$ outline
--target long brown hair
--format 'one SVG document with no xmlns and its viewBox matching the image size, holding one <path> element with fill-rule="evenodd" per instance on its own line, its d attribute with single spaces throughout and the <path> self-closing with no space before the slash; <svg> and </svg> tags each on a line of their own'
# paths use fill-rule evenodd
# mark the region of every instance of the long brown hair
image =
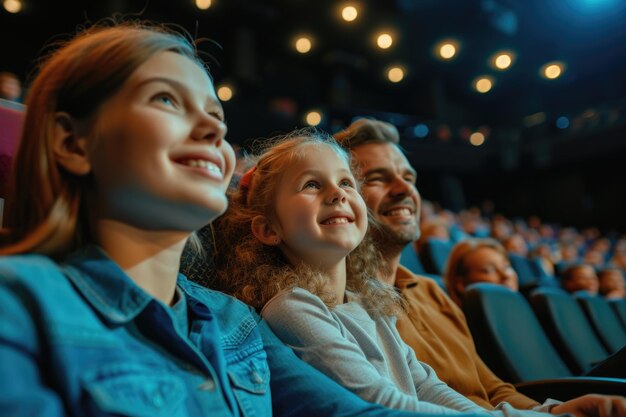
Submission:
<svg viewBox="0 0 626 417">
<path fill-rule="evenodd" d="M 7 220 L 9 245 L 0 249 L 0 254 L 35 252 L 61 257 L 90 240 L 85 203 L 85 191 L 93 185 L 90 176 L 80 177 L 70 174 L 58 165 L 53 154 L 52 141 L 57 112 L 65 112 L 77 120 L 90 121 L 97 113 L 102 103 L 119 90 L 130 75 L 143 63 L 158 52 L 171 51 L 184 55 L 204 66 L 198 56 L 195 46 L 181 31 L 150 22 L 106 20 L 84 30 L 43 60 L 40 70 L 29 91 L 26 101 L 27 108 L 21 142 L 15 159 Z"/>
<path fill-rule="evenodd" d="M 214 258 L 216 271 L 216 287 L 231 294 L 259 310 L 278 292 L 295 287 L 301 287 L 317 295 L 331 308 L 336 304 L 335 297 L 323 289 L 328 278 L 321 273 L 305 266 L 295 267 L 288 262 L 278 247 L 263 245 L 252 233 L 251 220 L 258 215 L 275 218 L 277 187 L 287 166 L 305 157 L 305 146 L 328 146 L 344 158 L 351 165 L 349 154 L 338 145 L 332 137 L 316 130 L 305 129 L 293 132 L 288 135 L 274 139 L 264 145 L 260 157 L 257 157 L 253 174 L 243 178 L 239 189 L 230 195 L 229 207 L 226 213 L 214 222 L 215 242 Z M 384 268 L 384 261 L 368 234 L 364 240 L 347 258 L 347 289 L 359 294 L 364 307 L 372 312 L 388 315 L 397 313 L 402 300 L 393 288 L 378 281 L 375 276 Z"/>
</svg>

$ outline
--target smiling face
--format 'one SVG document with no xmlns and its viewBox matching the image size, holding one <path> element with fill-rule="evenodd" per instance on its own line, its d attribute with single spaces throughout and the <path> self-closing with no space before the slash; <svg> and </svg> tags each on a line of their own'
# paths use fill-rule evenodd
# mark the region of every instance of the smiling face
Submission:
<svg viewBox="0 0 626 417">
<path fill-rule="evenodd" d="M 356 187 L 356 182 L 351 172 L 346 158 L 330 146 L 321 144 L 306 144 L 301 151 L 304 157 L 295 159 L 285 170 L 279 183 L 276 198 L 276 217 L 274 227 L 281 241 L 280 248 L 293 265 L 302 261 L 315 267 L 324 267 L 339 262 L 358 246 L 364 237 L 367 230 L 367 210 L 365 204 Z"/>
<path fill-rule="evenodd" d="M 216 97 L 213 85 L 204 69 L 190 59 L 173 52 L 159 52 L 139 66 L 120 89 L 100 109 L 88 143 L 87 153 L 96 187 L 95 197 L 100 217 L 122 221 L 146 229 L 191 231 L 199 228 L 224 212 L 227 206 L 225 191 L 232 175 L 235 163 L 234 151 L 224 138 L 226 132 L 221 105 Z"/>
<path fill-rule="evenodd" d="M 398 147 L 390 143 L 367 143 L 353 147 L 352 152 L 359 162 L 363 184 L 361 192 L 368 206 L 384 231 L 380 238 L 384 240 L 383 244 L 388 247 L 392 246 L 400 251 L 408 243 L 419 237 L 420 196 L 415 186 L 416 173 Z"/>
</svg>

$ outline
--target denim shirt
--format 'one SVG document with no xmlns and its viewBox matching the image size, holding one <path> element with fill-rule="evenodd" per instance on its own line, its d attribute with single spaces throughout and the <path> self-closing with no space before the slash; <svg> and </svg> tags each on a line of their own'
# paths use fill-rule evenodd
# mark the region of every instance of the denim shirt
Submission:
<svg viewBox="0 0 626 417">
<path fill-rule="evenodd" d="M 0 390 L 0 414 L 13 416 L 30 415 L 102 416 L 107 415 L 151 416 L 262 416 L 271 414 L 268 364 L 256 318 L 245 305 L 221 294 L 199 287 L 181 275 L 177 284 L 187 300 L 189 335 L 179 334 L 169 308 L 143 291 L 112 261 L 97 248 L 92 247 L 68 260 L 61 268 L 45 257 L 30 255 L 0 259 L 0 381 L 11 381 Z M 220 309 L 228 316 L 238 319 L 219 324 L 211 309 Z"/>
<path fill-rule="evenodd" d="M 253 416 L 277 415 L 284 416 L 395 416 L 412 415 L 365 402 L 302 361 L 274 335 L 264 321 L 246 305 L 229 296 L 194 284 L 181 275 L 177 284 L 187 300 L 189 335 L 180 334 L 169 308 L 143 291 L 111 260 L 97 247 L 88 247 L 59 265 L 48 258 L 36 254 L 0 258 L 0 415 L 13 417 L 32 416 L 126 416 L 149 417 Z"/>
</svg>

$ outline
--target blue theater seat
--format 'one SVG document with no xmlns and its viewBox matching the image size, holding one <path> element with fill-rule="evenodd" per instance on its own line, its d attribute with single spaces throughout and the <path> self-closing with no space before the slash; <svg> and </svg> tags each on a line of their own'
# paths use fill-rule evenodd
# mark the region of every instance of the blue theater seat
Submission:
<svg viewBox="0 0 626 417">
<path fill-rule="evenodd" d="M 612 299 L 614 300 L 609 300 L 609 304 L 613 309 L 618 317 L 622 325 L 626 330 L 626 299 Z"/>
<path fill-rule="evenodd" d="M 586 292 L 582 291 L 574 294 L 574 297 L 582 308 L 605 348 L 612 354 L 626 346 L 626 333 L 616 313 L 611 307 L 608 301 L 604 298 L 600 296 L 591 296 Z"/>
<path fill-rule="evenodd" d="M 573 296 L 561 289 L 541 287 L 531 293 L 530 300 L 532 307 L 544 328 L 548 336 L 574 374 L 580 375 L 602 361 L 608 356 L 608 352 L 603 346 L 581 308 Z"/>
<path fill-rule="evenodd" d="M 446 263 L 449 255 L 454 245 L 454 243 L 450 241 L 436 238 L 431 238 L 426 242 L 427 252 L 427 256 L 429 256 L 434 270 L 428 272 L 434 273 L 439 275 L 443 275 L 445 270 Z"/>
<path fill-rule="evenodd" d="M 519 285 L 521 288 L 534 286 L 538 284 L 538 280 L 532 265 L 531 262 L 527 258 L 517 254 L 510 253 L 508 256 L 511 265 L 517 274 L 518 278 Z"/>
<path fill-rule="evenodd" d="M 400 263 L 402 265 L 413 273 L 422 275 L 426 273 L 426 272 L 414 248 L 413 243 L 408 243 L 410 244 L 406 245 L 401 254 Z"/>
<path fill-rule="evenodd" d="M 516 382 L 573 376 L 571 372 L 548 339 L 527 301 L 521 294 L 499 285 L 486 283 L 478 283 L 467 286 L 463 307 L 479 354 L 491 369 L 504 380 Z"/>
<path fill-rule="evenodd" d="M 400 260 L 400 264 L 414 273 L 418 275 L 425 276 L 434 280 L 439 286 L 443 291 L 447 292 L 445 285 L 441 276 L 440 275 L 427 273 L 424 268 L 412 243 L 409 243 L 402 251 Z"/>
<path fill-rule="evenodd" d="M 513 381 L 518 391 L 540 402 L 544 401 L 548 398 L 557 398 L 564 401 L 591 393 L 622 395 L 626 394 L 626 379 L 601 376 L 572 376 L 572 372 L 565 364 L 549 340 L 525 298 L 521 294 L 495 284 L 485 283 L 477 283 L 467 287 L 463 306 L 478 352 L 490 368 L 504 380 Z"/>
</svg>

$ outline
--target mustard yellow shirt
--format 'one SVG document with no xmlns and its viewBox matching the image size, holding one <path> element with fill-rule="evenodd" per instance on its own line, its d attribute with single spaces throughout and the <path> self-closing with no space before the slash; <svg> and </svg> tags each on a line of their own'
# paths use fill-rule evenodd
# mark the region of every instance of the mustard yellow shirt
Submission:
<svg viewBox="0 0 626 417">
<path fill-rule="evenodd" d="M 402 315 L 398 317 L 397 328 L 402 338 L 415 352 L 418 359 L 432 367 L 442 381 L 480 406 L 491 409 L 504 400 L 519 409 L 529 409 L 539 406 L 537 402 L 516 391 L 512 385 L 501 380 L 485 365 L 478 355 L 463 312 L 441 289 L 436 282 L 428 278 L 415 275 L 401 265 L 397 271 L 395 283 L 408 302 L 408 311 L 406 316 Z"/>
</svg>

